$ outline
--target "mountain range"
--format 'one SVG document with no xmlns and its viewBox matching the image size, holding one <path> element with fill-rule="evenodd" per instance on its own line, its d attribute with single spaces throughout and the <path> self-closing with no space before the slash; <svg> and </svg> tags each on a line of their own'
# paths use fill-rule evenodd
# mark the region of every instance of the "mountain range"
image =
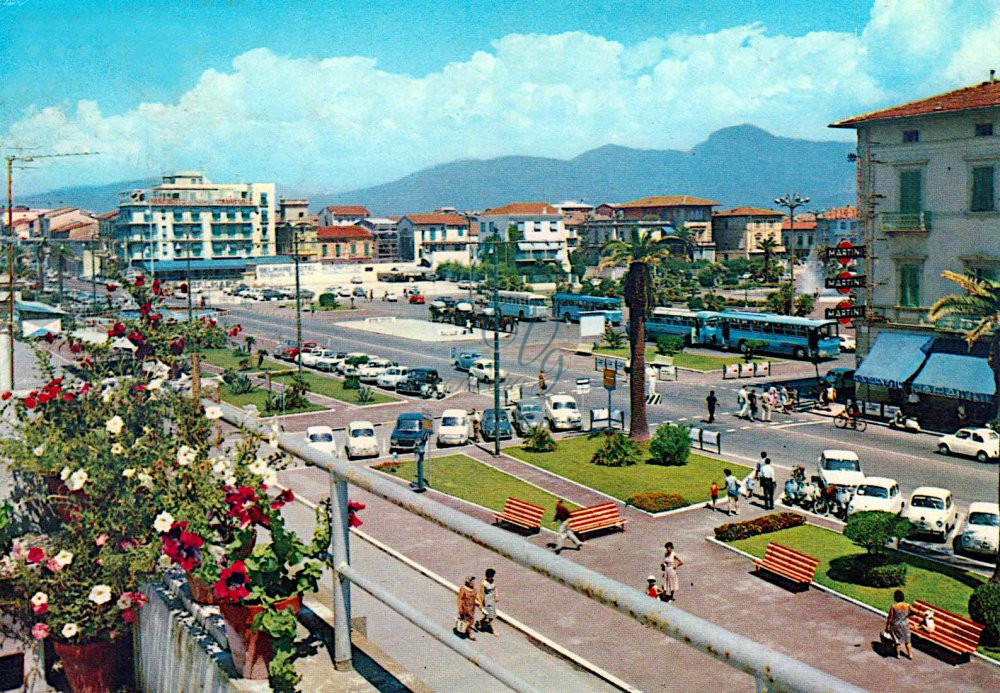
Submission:
<svg viewBox="0 0 1000 693">
<path fill-rule="evenodd" d="M 717 200 L 722 208 L 744 205 L 774 207 L 773 198 L 791 192 L 812 198 L 803 209 L 820 209 L 852 203 L 856 200 L 855 167 L 846 157 L 855 150 L 852 143 L 837 141 L 816 141 L 779 137 L 750 124 L 720 129 L 689 150 L 656 150 L 607 145 L 585 152 L 569 160 L 526 156 L 507 156 L 485 160 L 458 160 L 426 168 L 389 183 L 344 192 L 326 193 L 284 189 L 278 180 L 279 195 L 308 197 L 314 211 L 328 204 L 363 204 L 376 215 L 424 212 L 448 205 L 461 210 L 478 210 L 515 201 L 550 201 L 578 200 L 590 203 L 622 202 L 652 195 L 688 194 Z M 100 212 L 116 207 L 118 191 L 150 186 L 156 180 L 136 180 L 97 186 L 65 188 L 18 199 L 18 203 L 39 206 L 72 205 Z"/>
</svg>

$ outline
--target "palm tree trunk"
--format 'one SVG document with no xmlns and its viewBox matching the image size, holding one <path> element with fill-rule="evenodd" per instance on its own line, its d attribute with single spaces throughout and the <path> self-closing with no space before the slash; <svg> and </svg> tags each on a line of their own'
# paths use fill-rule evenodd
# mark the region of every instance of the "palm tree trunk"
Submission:
<svg viewBox="0 0 1000 693">
<path fill-rule="evenodd" d="M 994 405 L 995 403 L 994 421 L 1000 421 L 1000 329 L 997 329 L 993 335 L 990 346 L 989 362 L 992 368 L 995 384 Z M 995 568 L 989 582 L 995 584 L 1000 584 L 1000 545 L 998 545 Z M 1000 464 L 997 464 L 997 471 L 998 475 L 997 482 L 998 499 L 1000 497 Z"/>
<path fill-rule="evenodd" d="M 59 303 L 62 304 L 64 299 L 63 285 L 65 260 L 61 253 L 57 260 L 58 270 L 58 279 L 59 299 Z"/>
<path fill-rule="evenodd" d="M 629 295 L 629 330 L 631 363 L 629 387 L 631 415 L 630 438 L 634 440 L 648 440 L 650 436 L 645 403 L 645 337 L 644 320 L 646 312 L 646 285 L 647 277 L 644 263 L 633 262 L 629 267 L 631 291 Z"/>
</svg>

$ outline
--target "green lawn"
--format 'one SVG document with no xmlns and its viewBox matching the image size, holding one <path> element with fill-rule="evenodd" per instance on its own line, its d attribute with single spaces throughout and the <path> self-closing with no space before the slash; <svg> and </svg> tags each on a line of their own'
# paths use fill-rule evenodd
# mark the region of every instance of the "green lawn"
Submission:
<svg viewBox="0 0 1000 693">
<path fill-rule="evenodd" d="M 546 509 L 542 524 L 551 529 L 559 527 L 552 517 L 557 496 L 542 490 L 463 454 L 455 454 L 442 457 L 432 457 L 429 463 L 425 463 L 425 479 L 429 480 L 431 488 L 446 494 L 498 511 L 502 508 L 508 497 L 514 497 L 540 506 Z M 395 474 L 406 480 L 416 481 L 416 461 L 405 461 Z M 571 509 L 578 507 L 570 503 L 565 504 Z"/>
<path fill-rule="evenodd" d="M 722 486 L 723 468 L 730 468 L 740 479 L 750 471 L 747 467 L 709 458 L 692 452 L 686 465 L 679 467 L 667 467 L 642 463 L 629 467 L 605 467 L 589 462 L 600 443 L 600 437 L 581 436 L 558 441 L 556 450 L 548 453 L 529 452 L 522 447 L 505 448 L 505 452 L 519 459 L 624 501 L 634 494 L 646 491 L 665 491 L 679 494 L 691 503 L 707 501 L 709 485 L 714 480 Z"/>
<path fill-rule="evenodd" d="M 266 390 L 258 388 L 249 393 L 243 394 L 233 394 L 228 385 L 224 384 L 220 388 L 221 397 L 223 401 L 238 407 L 242 407 L 248 404 L 254 404 L 262 416 L 272 416 L 280 414 L 280 412 L 269 412 L 265 410 L 265 404 L 268 393 Z M 284 414 L 289 414 L 318 411 L 326 409 L 319 405 L 310 402 L 307 407 L 285 410 Z"/>
<path fill-rule="evenodd" d="M 706 355 L 697 353 L 681 352 L 673 356 L 675 366 L 682 368 L 687 368 L 704 371 L 719 370 L 725 365 L 744 362 L 743 358 L 736 353 L 726 356 L 720 356 Z M 594 349 L 594 353 L 614 356 L 629 359 L 629 346 L 613 349 L 605 346 L 601 346 Z M 652 347 L 646 347 L 645 356 L 647 363 L 652 363 L 657 355 L 656 349 Z M 754 362 L 770 361 L 777 364 L 777 360 L 764 358 L 754 358 Z"/>
<path fill-rule="evenodd" d="M 232 349 L 226 348 L 202 349 L 202 361 L 224 369 L 231 368 L 235 370 L 239 370 L 239 363 L 243 357 L 235 355 Z M 244 372 L 278 371 L 288 369 L 290 366 L 278 362 L 270 359 L 264 359 L 262 368 L 256 368 L 256 351 L 251 359 L 253 366 Z"/>
<path fill-rule="evenodd" d="M 302 377 L 307 383 L 310 391 L 319 394 L 344 402 L 360 406 L 357 401 L 357 390 L 348 390 L 344 388 L 343 382 L 330 377 L 307 371 L 303 371 Z M 367 404 L 380 404 L 398 401 L 399 399 L 373 390 L 374 399 Z M 273 377 L 274 382 L 283 382 L 292 377 L 292 374 L 283 375 Z"/>
</svg>

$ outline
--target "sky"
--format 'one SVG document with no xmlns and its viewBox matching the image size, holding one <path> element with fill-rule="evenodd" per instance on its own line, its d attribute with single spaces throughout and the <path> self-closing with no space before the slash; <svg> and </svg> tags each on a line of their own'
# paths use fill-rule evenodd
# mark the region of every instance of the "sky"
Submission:
<svg viewBox="0 0 1000 693">
<path fill-rule="evenodd" d="M 298 0 L 175 0 L 174 4 L 97 0 L 0 0 L 0 147 L 7 153 L 101 152 L 98 156 L 49 159 L 17 174 L 21 193 L 158 176 L 172 169 L 202 169 L 210 179 L 272 181 L 300 191 L 335 192 L 386 182 L 434 164 L 460 159 L 520 154 L 567 158 L 608 143 L 641 148 L 689 149 L 720 127 L 750 122 L 781 136 L 842 140 L 853 134 L 826 128 L 834 120 L 981 81 L 1000 61 L 1000 0 L 739 0 L 556 1 Z"/>
</svg>

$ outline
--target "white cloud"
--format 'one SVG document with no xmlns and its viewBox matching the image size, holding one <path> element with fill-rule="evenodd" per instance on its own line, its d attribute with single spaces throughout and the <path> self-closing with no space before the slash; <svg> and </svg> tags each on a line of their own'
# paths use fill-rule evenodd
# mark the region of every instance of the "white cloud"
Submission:
<svg viewBox="0 0 1000 693">
<path fill-rule="evenodd" d="M 370 58 L 293 59 L 260 47 L 237 56 L 228 71 L 205 70 L 197 84 L 174 103 L 144 103 L 122 114 L 105 114 L 95 101 L 36 108 L 10 127 L 5 140 L 55 151 L 92 150 L 102 155 L 22 172 L 22 190 L 41 190 L 65 184 L 98 183 L 155 175 L 172 168 L 201 168 L 213 179 L 274 180 L 300 189 L 339 190 L 390 180 L 419 168 L 454 159 L 521 153 L 568 157 L 608 142 L 639 147 L 689 147 L 717 128 L 749 121 L 781 135 L 820 138 L 844 136 L 826 129 L 828 122 L 902 98 L 930 93 L 913 89 L 980 79 L 978 64 L 987 57 L 1000 64 L 998 0 L 984 13 L 974 0 L 878 0 L 863 34 L 815 32 L 795 37 L 774 34 L 761 25 L 738 26 L 709 33 L 653 37 L 628 45 L 585 33 L 505 35 L 489 48 L 422 77 L 384 71 Z"/>
</svg>

